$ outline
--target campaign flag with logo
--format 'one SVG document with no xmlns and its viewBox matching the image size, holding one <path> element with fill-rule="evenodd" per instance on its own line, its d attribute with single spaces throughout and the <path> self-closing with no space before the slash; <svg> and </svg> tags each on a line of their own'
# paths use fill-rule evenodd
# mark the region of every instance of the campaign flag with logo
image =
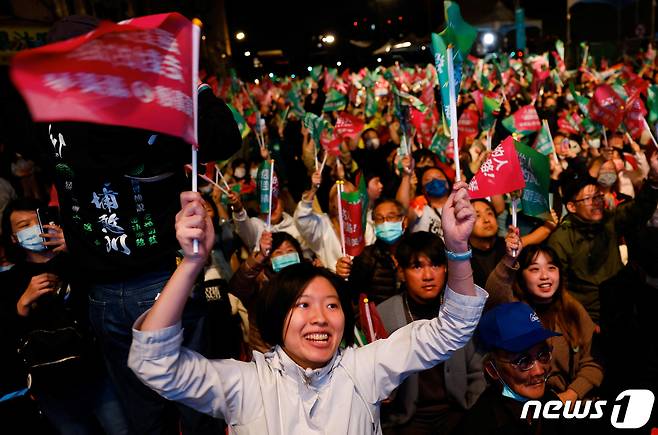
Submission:
<svg viewBox="0 0 658 435">
<path fill-rule="evenodd" d="M 360 116 L 353 115 L 347 112 L 339 112 L 334 130 L 339 136 L 344 137 L 354 138 L 359 136 L 362 132 L 364 128 L 365 124 L 364 120 Z"/>
<path fill-rule="evenodd" d="M 551 155 L 554 150 L 554 146 L 551 134 L 549 128 L 548 123 L 543 123 L 542 129 L 540 131 L 537 135 L 536 139 L 532 147 L 538 152 L 545 156 Z"/>
<path fill-rule="evenodd" d="M 516 133 L 520 135 L 526 135 L 540 130 L 542 126 L 534 105 L 530 104 L 520 108 L 514 113 L 502 121 L 503 126 L 512 133 Z"/>
<path fill-rule="evenodd" d="M 364 203 L 360 192 L 358 190 L 354 192 L 341 192 L 342 215 L 346 255 L 357 256 L 364 250 L 365 242 L 364 231 L 365 227 L 362 220 Z"/>
<path fill-rule="evenodd" d="M 616 93 L 610 85 L 606 84 L 600 84 L 595 90 L 589 106 L 591 119 L 603 125 L 608 129 L 615 132 L 623 120 L 624 114 L 623 110 L 624 102 L 620 96 Z"/>
<path fill-rule="evenodd" d="M 525 188 L 524 176 L 519 161 L 513 138 L 509 136 L 494 149 L 471 180 L 468 187 L 469 194 L 472 199 L 483 198 L 490 196 L 507 193 Z"/>
<path fill-rule="evenodd" d="M 540 218 L 546 220 L 551 218 L 549 203 L 550 166 L 548 157 L 517 141 L 515 145 L 525 184 L 521 198 L 521 208 L 526 215 Z"/>
<path fill-rule="evenodd" d="M 259 168 L 257 176 L 257 183 L 259 200 L 260 212 L 263 213 L 267 213 L 277 207 L 279 192 L 279 182 L 275 172 L 272 181 L 270 178 L 273 174 L 271 161 L 267 160 L 262 162 Z M 270 185 L 272 190 L 270 195 Z M 270 202 L 270 198 L 271 196 L 271 204 Z"/>
<path fill-rule="evenodd" d="M 197 77 L 193 77 L 195 65 L 193 59 L 193 23 L 178 13 L 168 13 L 135 18 L 118 23 L 102 22 L 97 29 L 87 34 L 64 41 L 17 53 L 12 60 L 10 74 L 13 82 L 25 100 L 35 121 L 75 121 L 140 128 L 183 138 L 187 142 L 195 144 L 194 99 Z"/>
<path fill-rule="evenodd" d="M 459 94 L 462 72 L 462 65 L 472 46 L 477 36 L 477 29 L 464 21 L 461 15 L 459 5 L 451 1 L 444 1 L 444 8 L 446 27 L 440 34 L 431 33 L 431 44 L 440 86 L 443 107 L 446 118 L 450 124 L 450 115 L 449 110 L 450 104 L 449 73 L 454 75 L 455 96 Z M 453 45 L 453 71 L 448 71 L 446 58 L 448 45 Z"/>
<path fill-rule="evenodd" d="M 335 89 L 331 89 L 327 92 L 323 108 L 323 112 L 341 111 L 345 109 L 347 104 L 347 97 Z"/>
</svg>

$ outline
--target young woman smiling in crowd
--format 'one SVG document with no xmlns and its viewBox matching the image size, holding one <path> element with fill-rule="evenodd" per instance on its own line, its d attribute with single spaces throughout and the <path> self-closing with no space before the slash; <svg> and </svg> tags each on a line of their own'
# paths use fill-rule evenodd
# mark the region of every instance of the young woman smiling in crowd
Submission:
<svg viewBox="0 0 658 435">
<path fill-rule="evenodd" d="M 473 283 L 467 243 L 474 221 L 474 213 L 469 201 L 465 183 L 457 183 L 443 209 L 443 227 L 447 251 L 449 275 L 443 304 L 436 318 L 412 322 L 390 336 L 360 348 L 339 348 L 340 341 L 350 342 L 353 318 L 350 308 L 350 299 L 342 280 L 326 270 L 306 264 L 290 266 L 281 271 L 264 291 L 259 316 L 261 335 L 275 346 L 266 355 L 255 351 L 252 363 L 229 360 L 209 360 L 181 346 L 182 333 L 180 323 L 183 308 L 213 240 L 212 230 L 199 196 L 189 191 L 181 195 L 182 209 L 176 220 L 177 236 L 186 256 L 150 311 L 135 322 L 129 365 L 143 382 L 168 399 L 181 402 L 195 409 L 226 420 L 232 433 L 274 434 L 305 433 L 330 433 L 353 434 L 380 433 L 379 405 L 409 375 L 432 367 L 446 359 L 469 340 L 478 322 L 487 294 Z M 193 242 L 198 239 L 199 254 L 193 254 Z"/>
</svg>

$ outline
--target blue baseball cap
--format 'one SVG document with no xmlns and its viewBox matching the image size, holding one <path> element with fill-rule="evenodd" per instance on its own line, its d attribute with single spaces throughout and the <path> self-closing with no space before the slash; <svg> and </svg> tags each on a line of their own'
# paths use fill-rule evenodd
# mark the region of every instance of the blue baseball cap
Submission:
<svg viewBox="0 0 658 435">
<path fill-rule="evenodd" d="M 530 306 L 522 302 L 512 302 L 498 305 L 483 315 L 478 326 L 478 336 L 481 343 L 487 351 L 495 349 L 501 349 L 514 353 L 518 353 L 527 350 L 536 344 L 555 336 L 561 336 L 562 334 L 554 332 L 543 327 L 539 318 Z"/>
</svg>

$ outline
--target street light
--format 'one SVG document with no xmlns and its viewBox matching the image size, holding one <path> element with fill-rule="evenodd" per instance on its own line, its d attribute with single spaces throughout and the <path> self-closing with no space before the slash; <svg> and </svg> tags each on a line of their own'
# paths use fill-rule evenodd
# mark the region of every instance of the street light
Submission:
<svg viewBox="0 0 658 435">
<path fill-rule="evenodd" d="M 235 38 L 240 41 L 244 40 L 246 36 L 246 34 L 242 31 L 240 31 L 235 34 Z"/>
<path fill-rule="evenodd" d="M 327 34 L 323 36 L 321 36 L 321 41 L 326 45 L 332 45 L 335 41 L 335 36 L 332 34 Z"/>
<path fill-rule="evenodd" d="M 493 45 L 495 41 L 495 37 L 494 33 L 490 32 L 487 32 L 483 34 L 482 41 L 483 45 L 488 47 L 489 46 Z"/>
<path fill-rule="evenodd" d="M 342 62 L 341 61 L 337 61 L 336 64 L 339 68 L 342 64 Z"/>
<path fill-rule="evenodd" d="M 251 52 L 249 51 L 245 51 L 244 54 L 245 57 L 249 57 L 251 54 Z"/>
<path fill-rule="evenodd" d="M 312 67 L 310 66 L 308 66 L 307 69 L 308 72 L 311 72 L 312 71 Z"/>
</svg>

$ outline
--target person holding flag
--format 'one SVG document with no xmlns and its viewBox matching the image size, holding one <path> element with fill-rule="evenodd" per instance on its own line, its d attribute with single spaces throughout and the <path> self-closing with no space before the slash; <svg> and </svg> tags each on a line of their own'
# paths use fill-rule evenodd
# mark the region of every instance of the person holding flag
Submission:
<svg viewBox="0 0 658 435">
<path fill-rule="evenodd" d="M 31 105 L 32 115 L 42 121 L 37 129 L 42 163 L 53 173 L 60 204 L 61 222 L 72 259 L 77 266 L 76 283 L 88 293 L 91 323 L 98 338 L 107 367 L 128 418 L 131 433 L 140 434 L 162 433 L 179 427 L 178 412 L 171 412 L 171 405 L 144 386 L 126 366 L 133 321 L 152 304 L 176 267 L 176 243 L 173 227 L 178 196 L 189 184 L 182 167 L 190 161 L 189 149 L 180 138 L 193 142 L 193 91 L 198 94 L 198 146 L 201 161 L 226 159 L 239 149 L 242 140 L 231 110 L 206 86 L 198 86 L 198 77 L 191 77 L 194 66 L 192 43 L 193 23 L 176 13 L 137 18 L 123 24 L 101 23 L 89 17 L 68 17 L 56 23 L 49 34 L 48 45 L 23 52 L 13 60 L 12 73 L 17 87 L 36 104 Z M 169 46 L 156 48 L 161 62 L 168 56 L 179 56 L 174 59 L 181 68 L 167 70 L 168 77 L 131 69 L 140 62 L 123 65 L 109 63 L 111 50 L 118 50 L 122 41 L 135 58 L 149 47 L 144 41 L 156 32 L 168 38 Z M 160 89 L 162 99 L 147 98 L 146 90 L 163 83 L 180 87 L 179 80 L 191 86 L 179 91 Z M 203 306 L 189 304 L 185 321 L 190 331 L 203 314 Z M 181 408 L 185 416 L 183 426 L 194 431 L 203 416 Z M 140 84 L 132 87 L 136 94 L 126 102 L 128 93 L 119 93 L 136 74 Z M 113 87 L 102 83 L 103 73 L 112 75 Z M 94 116 L 80 123 L 76 114 Z M 50 94 L 52 101 L 36 100 Z M 131 108 L 127 117 L 125 104 Z"/>
<path fill-rule="evenodd" d="M 343 278 L 348 280 L 351 286 L 367 296 L 369 300 L 377 304 L 398 293 L 399 284 L 397 274 L 397 266 L 395 258 L 395 253 L 407 227 L 407 220 L 405 208 L 397 200 L 385 198 L 376 203 L 372 214 L 376 239 L 375 243 L 365 247 L 363 251 L 356 257 L 344 256 L 339 259 L 336 265 L 336 273 Z"/>
<path fill-rule="evenodd" d="M 310 248 L 325 267 L 332 271 L 336 270 L 337 261 L 346 254 L 342 241 L 341 228 L 341 221 L 343 217 L 339 215 L 338 202 L 341 200 L 338 185 L 334 185 L 329 192 L 328 212 L 320 214 L 313 211 L 313 202 L 317 191 L 322 181 L 322 175 L 320 171 L 316 171 L 311 177 L 311 187 L 302 197 L 296 208 L 294 215 L 295 223 L 300 234 L 307 242 Z M 365 229 L 364 234 L 366 246 L 375 242 L 374 231 Z M 348 193 L 356 192 L 355 186 L 349 182 L 344 182 L 341 192 Z"/>
</svg>

